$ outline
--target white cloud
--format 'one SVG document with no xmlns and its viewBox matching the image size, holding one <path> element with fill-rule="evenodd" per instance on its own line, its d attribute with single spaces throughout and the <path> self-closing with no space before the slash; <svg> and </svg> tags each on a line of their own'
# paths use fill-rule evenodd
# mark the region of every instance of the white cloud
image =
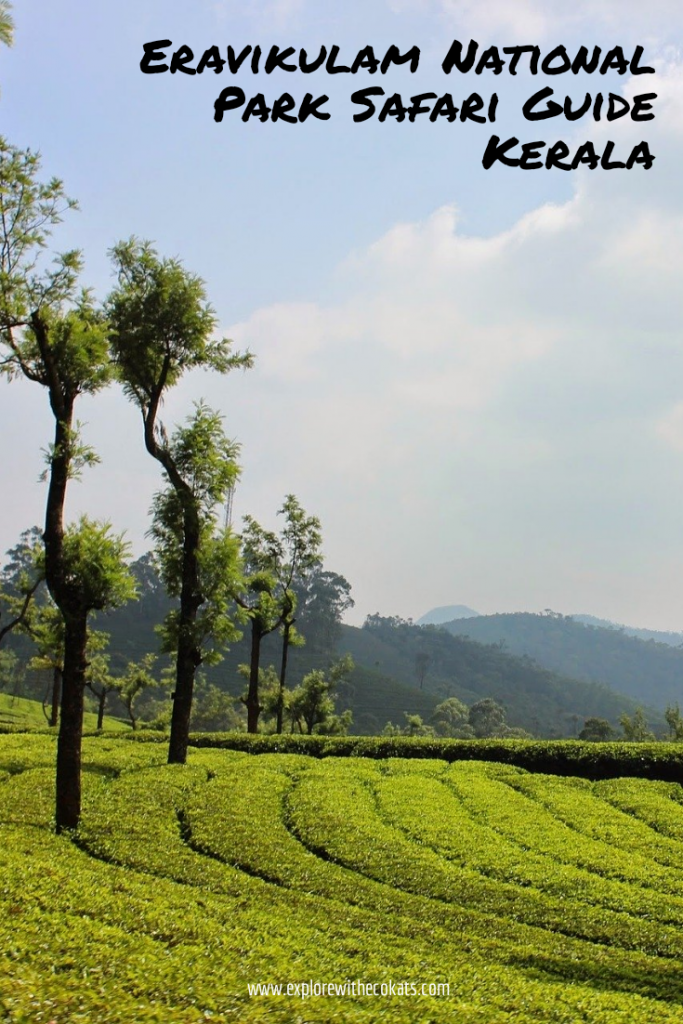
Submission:
<svg viewBox="0 0 683 1024">
<path fill-rule="evenodd" d="M 613 136 L 625 152 L 645 134 L 659 158 L 652 170 L 582 172 L 570 202 L 543 205 L 492 238 L 470 237 L 460 231 L 455 206 L 442 207 L 422 222 L 401 224 L 346 260 L 336 276 L 337 300 L 325 304 L 279 305 L 256 312 L 234 332 L 262 355 L 264 379 L 269 378 L 267 404 L 280 385 L 287 390 L 287 450 L 295 452 L 299 490 L 317 496 L 322 519 L 348 536 L 361 530 L 363 550 L 384 551 L 385 592 L 412 595 L 394 610 L 419 613 L 420 604 L 459 599 L 486 606 L 484 579 L 492 579 L 501 604 L 525 576 L 532 607 L 592 607 L 588 579 L 621 580 L 610 614 L 631 618 L 625 579 L 652 570 L 672 580 L 660 546 L 674 545 L 683 562 L 677 519 L 671 513 L 671 487 L 683 504 L 683 404 L 678 399 L 683 366 L 680 326 L 683 321 L 683 219 L 678 172 L 683 152 L 680 113 L 683 84 L 680 68 L 669 65 L 658 72 L 658 119 L 642 126 L 621 122 L 592 129 L 598 147 Z M 359 601 L 377 591 L 376 569 L 339 544 L 339 566 L 354 575 Z"/>
</svg>

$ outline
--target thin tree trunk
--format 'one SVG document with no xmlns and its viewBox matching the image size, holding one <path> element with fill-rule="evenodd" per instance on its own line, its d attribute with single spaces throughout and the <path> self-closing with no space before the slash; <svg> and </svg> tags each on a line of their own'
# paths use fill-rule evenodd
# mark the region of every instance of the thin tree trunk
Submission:
<svg viewBox="0 0 683 1024">
<path fill-rule="evenodd" d="M 276 730 L 277 734 L 281 734 L 283 730 L 284 698 L 285 681 L 286 677 L 288 655 L 290 631 L 292 623 L 288 621 L 284 623 L 282 654 L 277 711 L 277 726 Z"/>
<path fill-rule="evenodd" d="M 183 561 L 178 633 L 178 646 L 176 662 L 176 677 L 168 756 L 168 763 L 186 763 L 195 673 L 202 659 L 194 639 L 194 628 L 198 610 L 204 600 L 200 593 L 198 554 L 200 545 L 200 526 L 198 512 L 192 505 L 192 497 L 186 493 L 187 489 L 178 491 L 178 483 L 171 478 L 183 503 Z"/>
<path fill-rule="evenodd" d="M 47 711 L 48 700 L 50 692 L 50 688 L 49 685 L 42 702 L 42 709 L 43 713 L 48 725 L 52 724 L 51 723 L 51 717 Z"/>
<path fill-rule="evenodd" d="M 259 672 L 260 650 L 262 635 L 260 627 L 256 620 L 252 618 L 250 673 L 248 693 L 246 702 L 247 714 L 247 732 L 254 734 L 258 732 L 258 721 L 261 709 L 259 701 Z"/>
<path fill-rule="evenodd" d="M 176 763 L 185 764 L 189 740 L 189 733 L 196 665 L 192 653 L 192 646 L 188 642 L 183 643 L 181 630 L 181 638 L 179 643 L 176 664 L 176 679 L 173 703 L 168 759 L 169 764 Z M 134 728 L 132 716 L 130 716 Z"/>
<path fill-rule="evenodd" d="M 104 688 L 99 694 L 97 728 L 98 731 L 103 728 L 103 721 L 105 710 L 105 706 L 107 697 L 107 693 Z"/>
<path fill-rule="evenodd" d="M 60 726 L 57 751 L 56 794 L 56 829 L 58 833 L 68 829 L 75 829 L 79 824 L 81 805 L 81 752 L 86 662 L 87 612 L 65 617 L 65 656 L 64 660 Z"/>
<path fill-rule="evenodd" d="M 51 713 L 49 725 L 53 727 L 57 726 L 59 719 L 59 708 L 61 699 L 62 685 L 62 669 L 58 666 L 53 666 L 52 699 Z"/>
</svg>

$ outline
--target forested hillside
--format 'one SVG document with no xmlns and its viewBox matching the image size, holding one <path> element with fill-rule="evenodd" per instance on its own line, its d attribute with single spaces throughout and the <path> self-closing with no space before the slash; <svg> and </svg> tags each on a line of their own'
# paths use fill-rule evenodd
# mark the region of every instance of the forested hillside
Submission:
<svg viewBox="0 0 683 1024">
<path fill-rule="evenodd" d="M 542 668 L 527 657 L 514 655 L 499 645 L 487 645 L 462 637 L 451 636 L 444 628 L 415 626 L 399 619 L 370 616 L 362 630 L 344 627 L 342 645 L 359 664 L 367 664 L 405 684 L 419 687 L 421 678 L 423 692 L 435 694 L 440 701 L 453 695 L 469 705 L 486 697 L 492 697 L 506 706 L 508 723 L 542 736 L 570 736 L 580 729 L 584 719 L 593 716 L 607 719 L 616 724 L 621 713 L 633 713 L 636 703 L 604 686 L 580 680 Z M 662 716 L 651 715 L 649 723 L 657 728 L 663 727 Z M 482 621 L 476 618 L 457 623 L 465 630 L 467 624 Z"/>
<path fill-rule="evenodd" d="M 414 625 L 393 617 L 370 616 L 362 629 L 342 624 L 342 615 L 350 604 L 350 585 L 339 573 L 316 571 L 298 593 L 297 627 L 306 644 L 289 649 L 287 684 L 296 687 L 311 669 L 327 669 L 341 654 L 351 654 L 356 667 L 336 692 L 338 712 L 348 708 L 353 714 L 352 733 L 379 734 L 388 721 L 403 725 L 405 714 L 418 715 L 427 722 L 440 702 L 454 696 L 469 706 L 489 697 L 504 705 L 508 725 L 544 737 L 577 735 L 587 717 L 605 718 L 615 727 L 622 713 L 632 714 L 637 703 L 655 704 L 654 696 L 635 685 L 631 692 L 635 701 L 610 689 L 595 682 L 604 654 L 609 665 L 609 641 L 621 652 L 621 643 L 629 645 L 622 657 L 635 682 L 636 672 L 628 661 L 628 655 L 670 658 L 669 671 L 678 663 L 683 669 L 683 652 L 634 640 L 614 631 L 595 629 L 552 616 L 494 616 L 463 619 L 444 627 Z M 146 555 L 134 564 L 140 600 L 95 618 L 94 626 L 110 635 L 108 650 L 113 671 L 122 673 L 129 662 L 140 662 L 147 654 L 158 654 L 152 673 L 160 680 L 172 661 L 160 653 L 160 638 L 156 629 L 172 606 L 149 559 Z M 247 630 L 241 640 L 232 643 L 219 665 L 201 668 L 200 688 L 208 684 L 235 698 L 244 692 L 245 680 L 238 667 L 249 662 L 249 638 Z M 275 631 L 263 639 L 261 665 L 281 669 L 282 637 Z M 142 694 L 139 706 L 143 718 L 169 707 L 168 692 L 158 689 Z M 43 673 L 30 672 L 15 692 L 41 700 L 48 682 Z M 568 658 L 560 641 L 576 634 L 594 643 L 583 645 L 584 660 Z M 25 665 L 32 645 L 19 635 L 8 645 Z M 663 708 L 681 692 L 672 685 L 656 703 Z M 665 728 L 661 714 L 648 713 L 649 725 L 660 731 Z M 113 693 L 108 711 L 125 718 L 125 712 Z M 648 678 L 647 661 L 635 661 L 643 678 Z M 600 683 L 623 678 L 614 674 Z M 546 645 L 531 642 L 538 635 Z M 455 634 L 470 633 L 472 640 Z M 502 625 L 508 631 L 499 637 Z"/>
<path fill-rule="evenodd" d="M 574 736 L 589 716 L 604 718 L 617 725 L 620 714 L 633 712 L 637 704 L 602 686 L 561 675 L 498 647 L 454 637 L 442 628 L 414 626 L 395 618 L 369 617 L 363 629 L 340 624 L 339 607 L 348 596 L 346 580 L 330 572 L 312 580 L 308 593 L 303 595 L 299 627 L 307 643 L 290 651 L 288 676 L 293 686 L 311 669 L 325 667 L 338 655 L 350 652 L 357 667 L 339 692 L 338 707 L 352 709 L 354 732 L 371 734 L 380 732 L 387 721 L 401 722 L 405 713 L 418 714 L 428 720 L 438 702 L 454 695 L 468 705 L 490 696 L 506 706 L 508 724 L 542 736 Z M 112 650 L 133 659 L 156 647 L 154 628 L 164 610 L 164 598 L 150 575 L 142 602 L 108 615 L 103 625 L 112 635 Z M 205 670 L 208 680 L 236 697 L 245 689 L 237 667 L 249 661 L 248 639 L 244 637 L 232 646 L 219 666 Z M 262 665 L 279 667 L 282 639 L 274 633 L 263 641 Z M 663 718 L 650 715 L 650 725 L 663 729 Z M 462 620 L 462 625 L 477 623 L 482 619 Z"/>
<path fill-rule="evenodd" d="M 624 625 L 590 615 L 582 614 L 571 615 L 574 621 L 589 625 L 620 631 L 628 636 L 632 636 L 645 641 L 652 640 L 659 643 L 675 647 L 683 647 L 683 632 L 655 630 Z M 453 615 L 451 620 L 460 617 L 457 615 Z"/>
<path fill-rule="evenodd" d="M 670 704 L 683 703 L 683 650 L 661 643 L 637 638 L 617 629 L 603 628 L 579 622 L 573 618 L 556 614 L 515 613 L 484 616 L 464 621 L 456 620 L 444 627 L 453 635 L 466 636 L 485 644 L 502 644 L 505 650 L 512 654 L 529 656 L 545 668 L 581 679 L 603 684 L 637 701 L 663 710 Z"/>
</svg>

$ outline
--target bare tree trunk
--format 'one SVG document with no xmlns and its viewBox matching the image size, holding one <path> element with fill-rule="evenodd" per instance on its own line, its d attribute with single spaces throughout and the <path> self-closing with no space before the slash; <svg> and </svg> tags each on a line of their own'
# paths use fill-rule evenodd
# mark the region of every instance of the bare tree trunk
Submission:
<svg viewBox="0 0 683 1024">
<path fill-rule="evenodd" d="M 247 732 L 254 734 L 258 732 L 258 721 L 261 709 L 259 701 L 259 672 L 260 650 L 262 635 L 260 627 L 256 620 L 252 618 L 251 629 L 252 627 L 251 646 L 250 671 L 248 694 L 246 702 L 247 714 Z"/>
<path fill-rule="evenodd" d="M 53 727 L 57 726 L 59 719 L 59 708 L 61 699 L 62 685 L 62 667 L 54 666 L 53 671 L 51 716 L 49 724 Z"/>
<path fill-rule="evenodd" d="M 103 721 L 107 696 L 107 691 L 103 688 L 98 697 L 98 708 L 97 731 L 101 730 L 103 727 Z"/>
<path fill-rule="evenodd" d="M 168 764 L 176 763 L 185 764 L 187 757 L 187 752 L 189 741 L 189 733 L 196 665 L 192 655 L 191 646 L 183 643 L 181 638 L 178 649 L 176 664 L 176 686 L 173 696 L 173 706 L 168 758 Z M 135 723 L 129 711 L 133 728 L 135 728 Z"/>
<path fill-rule="evenodd" d="M 197 649 L 193 634 L 198 610 L 204 600 L 200 593 L 198 555 L 200 543 L 200 526 L 197 510 L 192 507 L 192 499 L 174 483 L 184 505 L 183 573 L 180 600 L 176 678 L 169 744 L 168 763 L 186 763 L 195 674 L 201 662 L 201 652 Z M 131 714 L 133 729 L 135 724 Z"/>
<path fill-rule="evenodd" d="M 56 831 L 60 833 L 68 829 L 75 829 L 79 823 L 81 806 L 81 752 L 86 662 L 87 624 L 87 611 L 80 614 L 65 616 L 65 651 L 60 725 L 57 752 L 56 793 Z"/>
<path fill-rule="evenodd" d="M 277 734 L 281 734 L 283 730 L 284 698 L 285 681 L 286 677 L 288 654 L 290 630 L 293 623 L 286 621 L 284 625 L 282 653 L 277 711 L 277 726 L 276 730 Z"/>
</svg>

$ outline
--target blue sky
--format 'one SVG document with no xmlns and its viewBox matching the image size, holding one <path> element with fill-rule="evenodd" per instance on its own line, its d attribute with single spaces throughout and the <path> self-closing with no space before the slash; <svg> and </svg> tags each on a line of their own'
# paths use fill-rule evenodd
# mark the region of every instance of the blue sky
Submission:
<svg viewBox="0 0 683 1024">
<path fill-rule="evenodd" d="M 184 417 L 200 394 L 224 413 L 227 431 L 242 442 L 244 470 L 234 509 L 271 523 L 285 493 L 293 492 L 322 519 L 328 563 L 353 583 L 357 622 L 369 611 L 418 616 L 434 604 L 467 603 L 478 609 L 583 611 L 653 627 L 683 628 L 683 382 L 680 332 L 683 259 L 680 172 L 683 133 L 680 5 L 669 0 L 583 0 L 569 7 L 558 0 L 376 0 L 341 5 L 301 0 L 119 2 L 112 6 L 39 2 L 16 6 L 16 47 L 0 54 L 0 129 L 13 143 L 41 150 L 45 173 L 59 175 L 81 206 L 55 234 L 56 247 L 79 246 L 87 257 L 84 281 L 103 297 L 111 284 L 107 248 L 130 233 L 154 240 L 162 254 L 176 255 L 203 277 L 225 333 L 257 354 L 256 369 L 224 379 L 195 376 L 176 390 L 163 414 L 169 425 Z M 164 37 L 200 53 L 210 45 L 340 46 L 342 59 L 369 44 L 382 56 L 389 43 L 423 50 L 418 74 L 399 68 L 385 77 L 242 73 L 233 80 L 248 93 L 328 93 L 332 120 L 298 125 L 243 123 L 234 113 L 214 124 L 213 101 L 232 76 L 141 75 L 142 43 Z M 545 80 L 522 75 L 444 76 L 439 65 L 453 38 L 495 45 L 643 46 L 658 74 L 633 78 L 556 76 L 549 84 L 579 100 L 586 91 L 658 92 L 656 122 L 524 122 L 518 108 Z M 80 411 L 103 462 L 70 492 L 69 511 L 111 518 L 142 552 L 149 499 L 160 483 L 156 465 L 143 452 L 137 416 L 114 389 Z M 37 481 L 51 426 L 44 395 L 31 384 L 0 385 L 0 425 L 8 438 L 2 469 L 11 497 L 0 514 L 0 546 L 9 547 L 26 525 L 40 520 L 44 493 Z M 481 154 L 492 131 L 505 138 L 615 141 L 625 155 L 644 137 L 658 157 L 652 170 L 565 173 L 481 167 Z M 350 92 L 378 83 L 389 92 L 500 93 L 498 125 L 351 122 Z"/>
</svg>

